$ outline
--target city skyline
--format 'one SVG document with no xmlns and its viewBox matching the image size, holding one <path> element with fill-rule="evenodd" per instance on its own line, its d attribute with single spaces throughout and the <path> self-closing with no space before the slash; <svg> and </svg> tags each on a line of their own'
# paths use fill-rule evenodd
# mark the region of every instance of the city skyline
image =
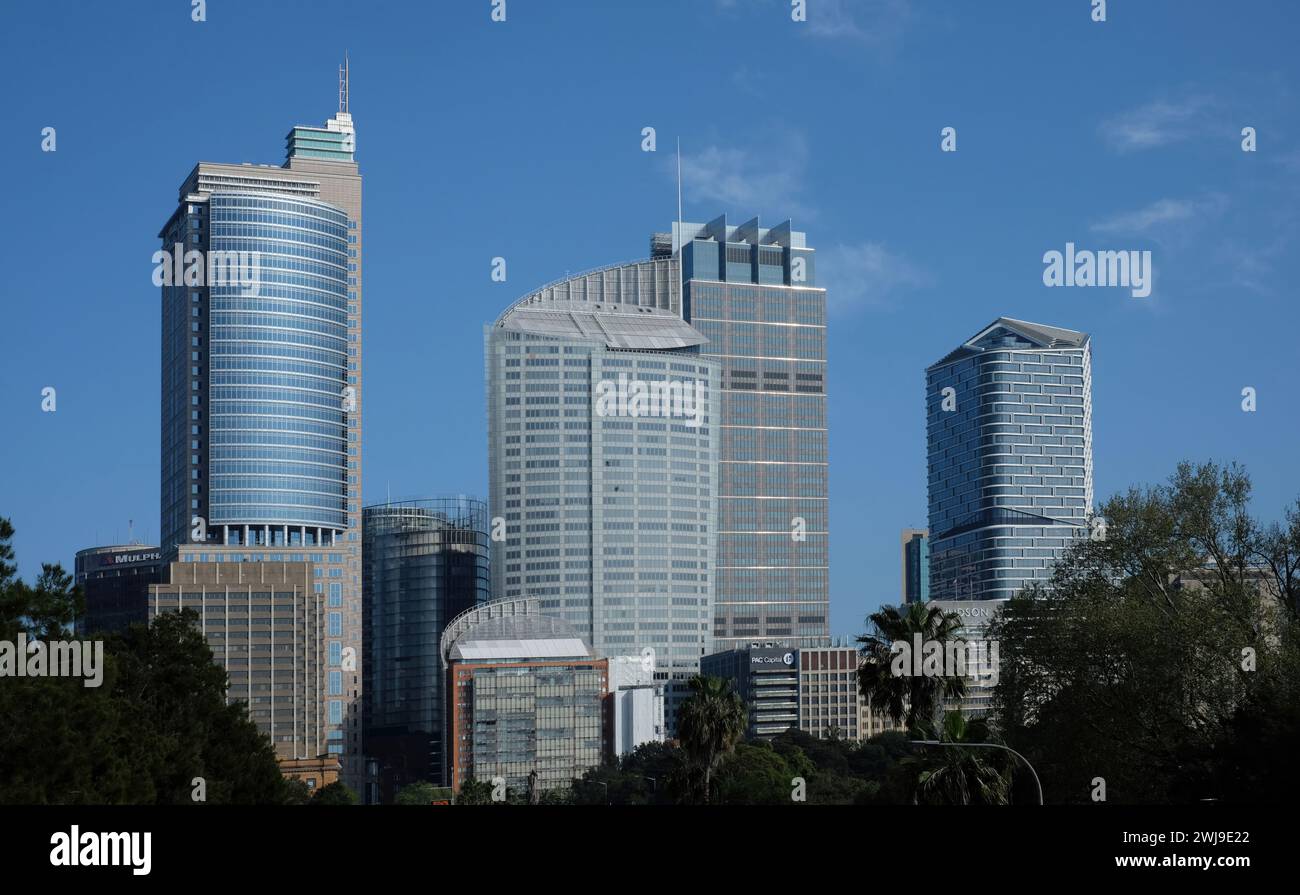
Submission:
<svg viewBox="0 0 1300 895">
<path fill-rule="evenodd" d="M 1282 153 L 1240 153 L 1241 126 L 1259 127 L 1262 148 L 1286 146 L 1293 125 L 1280 101 L 1293 68 L 1279 44 L 1291 12 L 1265 8 L 1248 24 L 1250 51 L 1229 47 L 1216 91 L 1163 78 L 1138 91 L 1134 79 L 1151 80 L 1140 37 L 1159 22 L 1177 21 L 1188 40 L 1170 47 L 1180 61 L 1194 59 L 1213 29 L 1167 4 L 1153 4 L 1100 26 L 1124 62 L 1099 73 L 1058 131 L 1022 132 L 1016 109 L 1050 104 L 1085 62 L 1098 32 L 1083 30 L 1082 48 L 1049 40 L 1016 48 L 1040 76 L 1022 85 L 995 71 L 964 84 L 952 74 L 974 62 L 972 46 L 998 46 L 997 29 L 963 9 L 905 22 L 906 41 L 856 54 L 853 33 L 789 36 L 754 8 L 682 5 L 679 15 L 638 24 L 649 33 L 625 64 L 640 108 L 594 126 L 593 149 L 548 128 L 554 114 L 612 107 L 613 86 L 594 85 L 529 112 L 552 84 L 572 83 L 570 59 L 523 84 L 511 75 L 536 63 L 547 36 L 610 33 L 625 21 L 621 10 L 592 8 L 539 21 L 517 12 L 501 34 L 472 9 L 447 12 L 463 41 L 429 64 L 430 76 L 459 66 L 501 104 L 508 128 L 450 98 L 438 116 L 395 115 L 400 69 L 379 48 L 377 25 L 348 33 L 357 101 L 368 125 L 357 156 L 368 161 L 367 200 L 384 236 L 383 305 L 369 309 L 368 341 L 378 347 L 365 421 L 380 438 L 368 457 L 371 504 L 393 484 L 400 495 L 487 493 L 479 388 L 460 396 L 424 387 L 419 376 L 431 354 L 453 371 L 481 368 L 481 326 L 526 284 L 619 257 L 675 209 L 670 140 L 682 134 L 686 217 L 791 213 L 799 228 L 839 240 L 822 244 L 821 274 L 850 278 L 832 297 L 829 353 L 839 387 L 831 404 L 832 634 L 857 634 L 867 611 L 896 598 L 898 530 L 925 523 L 921 372 L 938 354 L 996 315 L 1047 321 L 1094 334 L 1106 354 L 1093 389 L 1098 406 L 1096 498 L 1164 476 L 1177 452 L 1244 460 L 1256 477 L 1260 513 L 1275 518 L 1296 486 L 1284 446 L 1294 442 L 1297 422 L 1285 410 L 1291 371 L 1285 339 L 1297 312 L 1283 301 L 1287 272 L 1277 255 L 1295 242 L 1294 219 L 1275 200 L 1294 188 Z M 230 20 L 164 22 L 142 10 L 92 11 L 61 35 L 54 60 L 112 60 L 127 85 L 117 107 L 75 98 L 73 65 L 35 66 L 28 45 L 11 48 L 17 71 L 40 69 L 49 89 L 15 93 L 16 120 L 30 122 L 33 138 L 0 147 L 5 164 L 30 176 L 3 234 L 13 251 L 50 262 L 42 270 L 14 269 L 10 323 L 0 334 L 6 384 L 0 410 L 23 429 L 23 442 L 6 444 L 2 499 L 16 526 L 23 574 L 55 559 L 70 567 L 77 549 L 126 539 L 104 536 L 131 518 L 142 541 L 158 544 L 154 405 L 156 329 L 148 262 L 160 204 L 172 201 L 179 160 L 211 157 L 274 163 L 267 149 L 293 121 L 322 118 L 332 109 L 337 23 L 303 21 L 304 47 L 287 73 L 264 35 L 232 33 Z M 827 86 L 828 102 L 855 103 L 842 140 L 807 116 L 761 140 L 764 103 L 792 101 L 780 78 L 702 60 L 665 75 L 649 46 L 679 38 L 706 60 L 702 30 L 783 49 Z M 206 98 L 241 99 L 239 123 L 212 129 L 152 98 L 150 66 L 109 50 L 138 32 L 163 40 L 173 32 L 198 44 L 224 40 L 238 65 L 191 77 Z M 1047 289 L 1041 283 L 1043 253 L 1072 243 L 1091 248 L 1154 249 L 1155 289 L 1148 300 L 1125 290 Z M 95 178 L 120 219 L 89 242 L 51 240 L 61 209 L 84 207 L 84 179 Z M 734 76 L 735 99 L 722 109 L 693 97 L 669 103 L 647 87 L 667 77 L 676 85 Z M 50 289 L 48 270 L 93 270 L 103 289 Z M 916 79 L 895 98 L 833 86 L 905 75 Z M 747 185 L 709 186 L 709 175 L 735 162 L 749 173 Z M 1197 421 L 1191 449 L 1152 436 Z M 129 117 L 138 128 L 90 145 L 87 135 Z M 981 207 L 1015 200 L 1014 212 L 985 229 Z M 1176 364 L 1191 344 L 1214 351 L 1215 364 Z M 941 156 L 939 130 L 952 123 L 960 132 L 958 153 Z M 87 433 L 110 433 L 90 460 L 75 453 Z M 59 128 L 58 152 L 39 155 L 39 129 Z M 508 216 L 550 219 L 522 240 Z M 488 263 L 498 255 L 510 262 L 507 284 L 491 283 Z M 58 412 L 42 414 L 39 396 L 46 385 L 58 389 Z M 1074 13 L 1046 9 L 1036 14 L 1066 31 Z M 658 127 L 658 153 L 640 152 L 645 126 Z M 1258 390 L 1259 412 L 1242 413 L 1241 390 Z M 36 30 L 54 28 L 23 7 L 14 15 Z M 498 74 L 473 56 L 495 59 L 501 50 L 513 58 Z M 1043 180 L 1042 153 L 1070 175 Z M 430 240 L 414 237 L 423 214 L 438 228 Z M 983 103 L 978 88 L 993 84 L 1007 100 Z M 1132 400 L 1138 380 L 1161 400 Z M 939 57 L 951 61 L 930 72 L 918 60 Z M 445 280 L 436 288 L 425 285 L 431 265 Z M 417 45 L 398 35 L 398 57 Z M 1050 181 L 1051 201 L 1032 198 Z M 63 89 L 62 103 L 37 102 Z M 581 189 L 594 176 L 608 189 Z M 55 319 L 48 296 L 65 302 Z"/>
</svg>

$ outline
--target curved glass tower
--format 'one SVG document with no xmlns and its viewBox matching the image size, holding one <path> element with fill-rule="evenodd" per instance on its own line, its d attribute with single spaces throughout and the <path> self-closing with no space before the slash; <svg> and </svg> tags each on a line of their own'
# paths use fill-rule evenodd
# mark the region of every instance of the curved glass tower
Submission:
<svg viewBox="0 0 1300 895">
<path fill-rule="evenodd" d="M 602 301 L 572 300 L 575 289 L 565 288 L 561 300 L 522 299 L 486 330 L 491 510 L 503 527 L 492 556 L 494 596 L 507 599 L 538 597 L 542 612 L 565 619 L 601 656 L 652 656 L 657 679 L 668 680 L 696 674 L 700 657 L 711 652 L 716 544 L 719 363 L 698 353 L 706 339 L 672 310 L 639 302 L 630 290 L 636 271 L 627 271 Z"/>
<path fill-rule="evenodd" d="M 321 127 L 295 125 L 287 135 L 283 166 L 199 162 L 180 186 L 177 206 L 160 232 L 163 248 L 155 257 L 155 281 L 162 289 L 160 528 L 165 580 L 150 589 L 160 610 L 179 605 L 180 589 L 202 581 L 246 589 L 255 581 L 305 569 L 303 591 L 294 595 L 297 617 L 272 613 L 272 630 L 255 632 L 250 655 L 230 658 L 231 699 L 246 699 L 259 726 L 272 735 L 285 770 L 321 784 L 338 774 L 357 791 L 365 785 L 361 750 L 363 673 L 361 576 L 363 223 L 362 178 L 354 156 L 356 131 L 348 106 L 348 70 L 340 69 L 339 111 Z M 250 636 L 226 616 L 214 614 L 203 625 L 220 663 L 228 652 L 215 646 Z M 311 637 L 293 657 L 321 670 L 312 674 L 284 664 L 286 644 L 310 629 Z M 225 569 L 226 562 L 269 568 Z"/>
<path fill-rule="evenodd" d="M 340 398 L 346 388 L 348 332 L 347 301 L 347 215 L 339 209 L 312 199 L 230 192 L 213 194 L 209 199 L 210 253 L 233 260 L 241 275 L 209 283 L 210 392 L 208 405 L 209 459 L 208 479 L 209 525 L 218 529 L 218 540 L 230 544 L 271 544 L 294 528 L 301 543 L 323 543 L 322 531 L 346 528 L 347 413 Z"/>
</svg>

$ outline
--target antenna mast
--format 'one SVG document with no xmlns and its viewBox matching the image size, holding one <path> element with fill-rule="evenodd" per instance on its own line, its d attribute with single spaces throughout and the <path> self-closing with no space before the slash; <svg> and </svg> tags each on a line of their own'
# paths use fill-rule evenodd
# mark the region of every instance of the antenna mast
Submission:
<svg viewBox="0 0 1300 895">
<path fill-rule="evenodd" d="M 339 113 L 349 113 L 348 99 L 350 67 L 347 53 L 345 50 L 345 61 L 344 65 L 339 67 Z"/>
<path fill-rule="evenodd" d="M 682 180 L 681 157 L 680 136 L 677 139 L 677 215 L 678 231 L 676 239 L 677 244 L 676 248 L 680 251 L 682 238 L 681 234 L 682 226 Z"/>
</svg>

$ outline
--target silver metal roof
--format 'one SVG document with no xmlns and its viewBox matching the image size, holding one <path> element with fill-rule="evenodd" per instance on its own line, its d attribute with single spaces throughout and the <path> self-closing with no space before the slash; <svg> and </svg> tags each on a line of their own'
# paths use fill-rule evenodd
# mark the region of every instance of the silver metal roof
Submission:
<svg viewBox="0 0 1300 895">
<path fill-rule="evenodd" d="M 467 661 L 493 659 L 588 658 L 591 654 L 581 639 L 575 638 L 481 640 L 472 638 L 463 638 L 453 645 L 453 657 Z"/>
<path fill-rule="evenodd" d="M 560 338 L 601 343 L 610 348 L 652 350 L 676 349 L 707 344 L 708 339 L 675 313 L 663 309 L 630 305 L 562 301 L 519 306 L 508 312 L 498 324 L 503 329 Z"/>
<path fill-rule="evenodd" d="M 933 368 L 989 350 L 978 343 L 999 329 L 1018 335 L 1038 348 L 1046 350 L 1080 348 L 1088 344 L 1090 337 L 1087 333 L 1005 317 L 999 317 L 967 340 L 959 347 L 932 365 Z"/>
<path fill-rule="evenodd" d="M 455 661 L 489 661 L 519 659 L 592 659 L 594 655 L 588 645 L 564 619 L 541 614 L 539 601 L 535 598 L 488 602 L 463 613 L 449 623 L 441 641 L 440 650 L 445 664 Z"/>
</svg>

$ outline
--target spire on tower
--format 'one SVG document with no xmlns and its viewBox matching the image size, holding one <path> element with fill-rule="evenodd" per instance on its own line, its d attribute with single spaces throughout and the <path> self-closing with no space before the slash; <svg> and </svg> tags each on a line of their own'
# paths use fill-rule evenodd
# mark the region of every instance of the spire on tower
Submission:
<svg viewBox="0 0 1300 895">
<path fill-rule="evenodd" d="M 349 90 L 349 64 L 347 52 L 345 50 L 345 64 L 339 67 L 339 113 L 349 113 L 349 108 L 348 92 Z"/>
</svg>

